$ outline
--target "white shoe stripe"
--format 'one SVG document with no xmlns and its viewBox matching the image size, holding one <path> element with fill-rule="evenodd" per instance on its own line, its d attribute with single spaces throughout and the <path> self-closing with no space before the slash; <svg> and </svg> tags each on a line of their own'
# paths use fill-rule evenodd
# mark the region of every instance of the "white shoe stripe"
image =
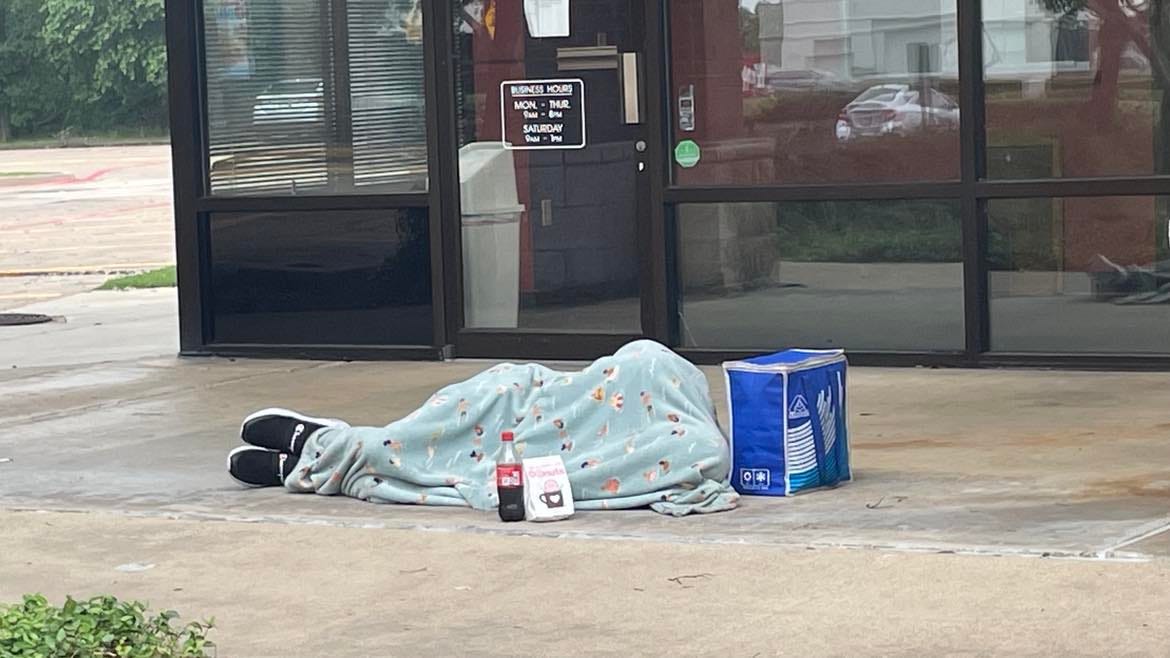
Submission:
<svg viewBox="0 0 1170 658">
<path fill-rule="evenodd" d="M 327 427 L 349 427 L 349 424 L 339 419 L 321 418 L 317 418 L 309 416 L 290 410 L 282 408 L 266 408 L 248 415 L 242 422 L 240 428 L 240 436 L 242 439 L 244 428 L 249 422 L 264 416 L 278 416 L 291 418 L 301 422 L 312 423 Z"/>
</svg>

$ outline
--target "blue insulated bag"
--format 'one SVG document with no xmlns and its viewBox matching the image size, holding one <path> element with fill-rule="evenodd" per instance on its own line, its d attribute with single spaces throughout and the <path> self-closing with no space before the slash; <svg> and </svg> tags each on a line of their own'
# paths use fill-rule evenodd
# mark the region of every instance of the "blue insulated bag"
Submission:
<svg viewBox="0 0 1170 658">
<path fill-rule="evenodd" d="M 847 363 L 843 350 L 792 350 L 724 364 L 729 407 L 733 487 L 743 495 L 787 496 L 818 487 L 834 486 L 851 478 L 845 397 Z"/>
</svg>

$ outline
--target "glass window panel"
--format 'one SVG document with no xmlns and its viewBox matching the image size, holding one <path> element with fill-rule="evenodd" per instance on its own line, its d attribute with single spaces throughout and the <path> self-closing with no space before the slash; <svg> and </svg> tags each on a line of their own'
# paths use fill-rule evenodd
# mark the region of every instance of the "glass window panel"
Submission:
<svg viewBox="0 0 1170 658">
<path fill-rule="evenodd" d="M 673 179 L 681 185 L 739 185 L 849 182 L 892 182 L 942 180 L 959 178 L 959 93 L 957 77 L 956 6 L 954 0 L 671 0 L 670 9 L 673 132 L 676 141 L 693 140 L 701 147 L 698 163 L 691 167 L 675 166 Z"/>
<path fill-rule="evenodd" d="M 1170 251 L 1167 244 L 1167 197 L 1091 197 L 1087 198 L 1039 198 L 992 200 L 988 202 L 992 348 L 997 351 L 1020 352 L 1089 352 L 1170 353 Z"/>
<path fill-rule="evenodd" d="M 681 285 L 681 343 L 688 347 L 772 350 L 790 347 L 839 347 L 861 350 L 961 350 L 964 346 L 963 276 L 959 203 L 948 201 L 880 201 L 686 204 L 677 207 Z"/>
<path fill-rule="evenodd" d="M 1091 2 L 1060 0 L 982 0 L 986 133 L 989 178 L 1008 179 L 1146 175 L 1168 173 L 1165 138 L 1170 132 L 1161 108 L 1170 92 L 1167 42 L 1170 37 L 1161 2 Z"/>
<path fill-rule="evenodd" d="M 581 58 L 606 44 L 622 53 L 639 51 L 643 41 L 637 26 L 642 0 L 573 0 L 569 5 L 568 36 L 534 37 L 520 1 L 484 3 L 476 0 L 451 0 L 457 17 L 453 37 L 462 248 L 463 318 L 466 328 L 489 331 L 510 330 L 570 333 L 641 333 L 638 237 L 638 140 L 646 140 L 645 125 L 625 124 L 619 112 L 622 87 L 613 55 Z M 521 148 L 518 115 L 522 111 L 553 125 L 584 125 L 584 146 L 566 149 L 551 142 L 536 150 Z M 571 107 L 556 121 L 551 114 L 541 114 L 553 100 L 524 101 L 513 96 L 512 83 L 502 104 L 502 82 L 576 80 L 582 93 L 555 100 Z"/>
<path fill-rule="evenodd" d="M 218 213 L 210 216 L 214 342 L 319 345 L 430 345 L 433 327 L 428 214 L 425 208 L 369 211 Z"/>
<path fill-rule="evenodd" d="M 341 3 L 324 0 L 208 0 L 204 3 L 210 191 L 218 195 L 268 195 L 354 193 L 395 193 L 425 191 L 427 185 L 424 82 L 420 0 L 347 0 Z"/>
</svg>

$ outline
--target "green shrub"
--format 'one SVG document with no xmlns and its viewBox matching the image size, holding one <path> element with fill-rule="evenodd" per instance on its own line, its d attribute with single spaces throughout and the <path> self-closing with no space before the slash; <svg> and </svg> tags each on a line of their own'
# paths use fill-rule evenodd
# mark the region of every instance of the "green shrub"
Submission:
<svg viewBox="0 0 1170 658">
<path fill-rule="evenodd" d="M 112 596 L 95 597 L 87 601 L 77 601 L 69 596 L 62 607 L 53 606 L 40 594 L 24 596 L 22 604 L 0 605 L 0 658 L 207 658 L 214 644 L 205 638 L 215 621 L 192 622 L 180 627 L 171 626 L 178 614 L 172 610 L 148 616 L 145 604 L 138 602 L 122 602 Z"/>
</svg>

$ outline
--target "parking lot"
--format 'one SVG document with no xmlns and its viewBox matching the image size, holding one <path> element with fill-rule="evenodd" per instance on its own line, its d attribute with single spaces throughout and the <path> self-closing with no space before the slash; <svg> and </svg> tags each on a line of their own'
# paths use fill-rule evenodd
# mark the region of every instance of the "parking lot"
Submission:
<svg viewBox="0 0 1170 658">
<path fill-rule="evenodd" d="M 112 273 L 153 269 L 174 263 L 173 224 L 169 145 L 15 150 L 0 151 L 0 311 L 90 289 L 102 283 Z"/>
</svg>

